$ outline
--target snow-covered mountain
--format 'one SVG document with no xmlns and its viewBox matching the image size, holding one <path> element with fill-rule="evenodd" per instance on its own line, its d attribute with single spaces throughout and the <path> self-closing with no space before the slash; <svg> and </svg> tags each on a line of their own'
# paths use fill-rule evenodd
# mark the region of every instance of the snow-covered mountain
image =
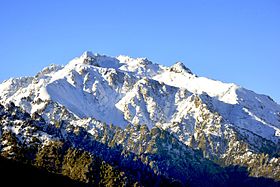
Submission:
<svg viewBox="0 0 280 187">
<path fill-rule="evenodd" d="M 117 126 L 123 129 L 130 125 L 146 125 L 150 129 L 156 127 L 168 132 L 174 136 L 183 144 L 189 147 L 203 151 L 203 156 L 222 165 L 236 165 L 246 166 L 253 176 L 266 176 L 280 180 L 280 106 L 268 96 L 259 94 L 232 83 L 226 83 L 197 76 L 180 61 L 169 67 L 155 64 L 145 58 L 132 58 L 125 56 L 112 57 L 86 52 L 80 56 L 74 59 L 64 66 L 54 65 L 45 68 L 34 77 L 11 78 L 0 85 L 0 102 L 5 105 L 11 102 L 20 107 L 31 115 L 41 115 L 47 123 L 53 123 L 64 120 L 75 126 L 84 128 L 89 133 L 94 136 L 102 131 L 100 123 Z M 258 163 L 261 155 L 265 158 L 265 163 Z M 261 173 L 257 169 L 264 169 L 268 171 Z M 139 139 L 136 133 L 134 138 Z"/>
</svg>

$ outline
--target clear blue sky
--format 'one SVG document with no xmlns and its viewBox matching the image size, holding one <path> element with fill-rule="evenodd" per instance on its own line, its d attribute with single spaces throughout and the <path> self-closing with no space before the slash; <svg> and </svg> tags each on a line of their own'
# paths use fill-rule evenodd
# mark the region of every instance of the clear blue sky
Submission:
<svg viewBox="0 0 280 187">
<path fill-rule="evenodd" d="M 279 75 L 280 67 L 280 0 L 174 0 L 170 1 L 134 0 L 63 0 L 0 0 L 0 81 L 13 77 L 28 75 L 33 75 L 44 67 L 52 63 L 65 64 L 71 59 L 86 50 L 114 56 L 121 54 L 137 57 L 147 57 L 152 61 L 166 65 L 170 65 L 179 60 L 183 62 L 196 74 L 228 82 L 233 82 L 257 92 L 269 95 L 280 103 Z"/>
</svg>

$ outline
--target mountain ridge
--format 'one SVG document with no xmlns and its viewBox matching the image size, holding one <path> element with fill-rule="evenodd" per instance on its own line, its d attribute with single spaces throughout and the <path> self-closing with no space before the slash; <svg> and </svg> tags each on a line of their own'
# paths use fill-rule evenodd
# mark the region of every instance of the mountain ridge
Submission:
<svg viewBox="0 0 280 187">
<path fill-rule="evenodd" d="M 132 80 L 136 78 L 138 80 L 147 77 L 147 79 L 155 80 L 166 85 L 173 86 L 179 88 L 184 88 L 195 94 L 203 95 L 204 92 L 211 97 L 216 98 L 219 103 L 221 101 L 232 105 L 241 104 L 243 108 L 239 113 L 246 113 L 257 121 L 263 124 L 271 125 L 275 132 L 279 130 L 280 125 L 275 116 L 271 115 L 265 120 L 261 119 L 260 115 L 256 115 L 250 111 L 245 109 L 250 107 L 248 102 L 242 100 L 250 98 L 254 105 L 267 105 L 259 107 L 266 107 L 271 105 L 278 110 L 276 113 L 280 111 L 280 107 L 275 103 L 265 96 L 256 94 L 232 83 L 224 83 L 202 77 L 198 77 L 194 74 L 180 62 L 170 67 L 166 67 L 153 63 L 145 58 L 139 58 L 133 59 L 129 57 L 119 57 L 120 59 L 97 54 L 86 51 L 82 56 L 73 60 L 68 64 L 64 66 L 60 66 L 52 65 L 44 69 L 35 76 L 39 81 L 46 81 L 40 85 L 44 87 L 39 92 L 41 99 L 46 100 L 52 99 L 57 101 L 63 105 L 73 109 L 73 113 L 78 110 L 78 116 L 87 117 L 91 117 L 86 111 L 78 108 L 76 103 L 66 103 L 66 101 L 58 101 L 62 99 L 66 93 L 61 96 L 57 95 L 57 90 L 63 91 L 63 88 L 57 86 L 66 85 L 70 88 L 64 90 L 69 93 L 76 92 L 79 96 L 73 94 L 70 98 L 74 100 L 80 100 L 82 94 L 92 93 L 106 96 L 106 94 L 100 92 L 105 89 L 115 95 L 116 99 L 112 104 L 119 105 L 117 103 L 127 90 L 133 88 L 128 85 L 121 85 L 122 82 L 118 85 L 113 82 L 114 81 L 125 81 L 124 78 Z M 1 84 L 0 91 L 2 92 L 1 96 L 2 100 L 8 99 L 17 100 L 15 96 L 11 97 L 11 90 L 7 97 L 3 97 L 3 92 L 5 92 L 5 86 L 16 85 L 16 82 L 22 83 L 21 87 L 26 87 L 30 82 L 32 78 L 11 79 Z M 126 121 L 120 116 L 116 118 L 124 124 L 131 121 Z M 224 109 L 218 106 L 219 113 L 223 113 Z M 97 99 L 103 99 L 104 103 L 108 101 L 108 97 Z M 81 99 L 82 102 L 84 100 L 94 102 L 91 98 L 87 99 Z M 84 87 L 84 92 L 80 92 L 79 87 Z M 105 121 L 105 122 L 112 123 L 117 120 Z M 100 81 L 108 83 L 101 85 Z M 15 79 L 15 83 L 8 83 Z M 135 80 L 129 84 L 136 84 Z M 87 88 L 87 84 L 93 88 Z M 98 81 L 89 82 L 95 79 Z M 117 110 L 111 113 L 118 113 Z M 99 93 L 94 93 L 96 89 Z M 249 98 L 245 97 L 250 94 Z M 86 106 L 85 103 L 80 105 Z M 273 109 L 270 106 L 269 110 Z M 216 102 L 211 103 L 215 105 Z M 273 113 L 269 111 L 268 114 Z M 62 82 L 57 84 L 58 81 Z M 53 98 L 50 97 L 52 94 Z M 278 125 L 274 128 L 273 126 Z"/>
</svg>

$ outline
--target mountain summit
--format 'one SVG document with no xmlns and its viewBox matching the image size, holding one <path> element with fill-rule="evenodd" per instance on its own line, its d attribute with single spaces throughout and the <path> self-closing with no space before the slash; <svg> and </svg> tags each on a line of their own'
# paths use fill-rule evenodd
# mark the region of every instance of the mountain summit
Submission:
<svg viewBox="0 0 280 187">
<path fill-rule="evenodd" d="M 126 56 L 111 57 L 93 53 L 87 51 L 64 66 L 54 65 L 45 68 L 34 77 L 25 77 L 10 79 L 0 84 L 0 103 L 5 106 L 12 102 L 30 115 L 40 115 L 46 123 L 54 124 L 58 121 L 62 121 L 74 127 L 82 128 L 94 138 L 104 130 L 99 123 L 125 129 L 131 126 L 148 127 L 147 132 L 157 128 L 168 133 L 177 140 L 181 146 L 202 151 L 204 157 L 223 166 L 237 165 L 246 167 L 251 176 L 261 176 L 280 180 L 280 160 L 278 156 L 280 152 L 280 106 L 268 96 L 259 94 L 232 83 L 226 83 L 197 76 L 180 61 L 169 67 L 163 66 L 152 62 L 146 58 L 133 58 Z M 144 145 L 142 152 L 131 147 L 128 140 L 121 139 L 118 143 L 137 155 L 147 152 Z M 130 137 L 133 142 L 140 142 L 140 130 Z M 16 135 L 20 136 L 16 129 L 10 128 Z M 175 145 L 170 144 L 170 150 Z M 263 162 L 259 162 L 262 156 Z"/>
<path fill-rule="evenodd" d="M 182 62 L 177 62 L 172 66 L 170 67 L 170 71 L 176 72 L 179 73 L 185 72 L 186 73 L 193 74 L 190 69 L 185 66 Z"/>
</svg>

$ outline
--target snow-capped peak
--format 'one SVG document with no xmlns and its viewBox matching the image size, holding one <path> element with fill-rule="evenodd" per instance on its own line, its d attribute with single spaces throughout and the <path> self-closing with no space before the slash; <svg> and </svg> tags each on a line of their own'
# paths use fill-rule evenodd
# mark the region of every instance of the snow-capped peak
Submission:
<svg viewBox="0 0 280 187">
<path fill-rule="evenodd" d="M 81 56 L 72 60 L 66 67 L 71 69 L 76 66 L 83 65 L 89 65 L 99 67 L 108 68 L 112 68 L 116 69 L 120 67 L 120 65 L 119 60 L 114 57 L 103 55 L 97 53 L 93 53 L 88 51 L 85 51 Z"/>
<path fill-rule="evenodd" d="M 85 58 L 92 57 L 93 58 L 95 56 L 99 56 L 99 54 L 94 54 L 90 51 L 85 51 L 81 56 L 81 58 Z"/>
<path fill-rule="evenodd" d="M 184 73 L 193 74 L 190 69 L 185 66 L 184 63 L 183 63 L 179 61 L 180 62 L 177 62 L 173 65 L 170 67 L 170 71 L 178 73 Z"/>
</svg>

